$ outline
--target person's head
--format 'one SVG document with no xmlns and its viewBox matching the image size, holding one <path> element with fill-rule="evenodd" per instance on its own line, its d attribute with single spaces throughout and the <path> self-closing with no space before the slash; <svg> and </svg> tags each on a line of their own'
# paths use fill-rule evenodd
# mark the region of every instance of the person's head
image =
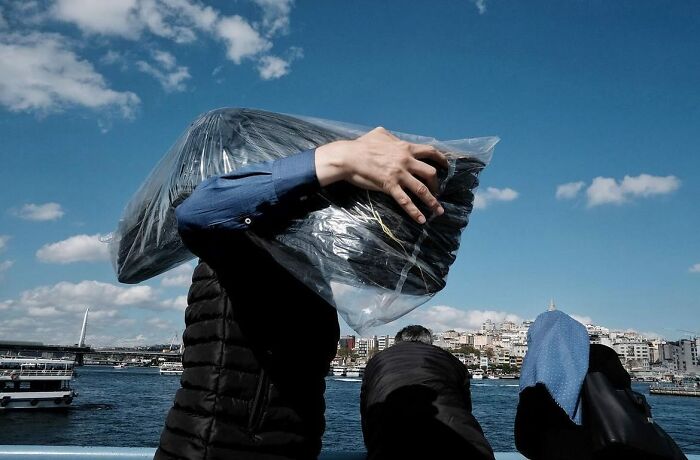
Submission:
<svg viewBox="0 0 700 460">
<path fill-rule="evenodd" d="M 420 325 L 410 325 L 403 328 L 396 334 L 395 338 L 395 342 L 420 342 L 428 344 L 432 344 L 432 335 L 430 331 L 426 328 Z"/>
</svg>

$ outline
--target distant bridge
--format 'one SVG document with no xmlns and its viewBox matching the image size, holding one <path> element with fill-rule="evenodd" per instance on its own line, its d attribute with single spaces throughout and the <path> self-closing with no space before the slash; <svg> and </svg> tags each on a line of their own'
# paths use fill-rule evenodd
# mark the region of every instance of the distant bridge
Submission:
<svg viewBox="0 0 700 460">
<path fill-rule="evenodd" d="M 123 360 L 125 357 L 160 358 L 164 358 L 174 360 L 181 360 L 181 354 L 179 350 L 167 351 L 136 350 L 132 349 L 94 349 L 89 346 L 81 346 L 47 345 L 36 342 L 8 342 L 0 341 L 0 355 L 5 354 L 15 355 L 39 354 L 43 355 L 47 354 L 63 356 L 67 354 L 74 355 L 75 359 L 78 364 L 83 364 L 85 357 L 111 357 L 115 359 Z"/>
</svg>

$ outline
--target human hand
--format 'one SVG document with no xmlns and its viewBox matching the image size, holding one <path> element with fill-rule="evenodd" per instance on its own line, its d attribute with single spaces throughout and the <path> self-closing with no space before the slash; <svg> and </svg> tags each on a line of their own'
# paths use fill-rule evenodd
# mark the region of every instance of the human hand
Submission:
<svg viewBox="0 0 700 460">
<path fill-rule="evenodd" d="M 426 204 L 435 214 L 440 215 L 445 211 L 433 194 L 437 192 L 438 180 L 436 168 L 422 160 L 429 160 L 444 168 L 448 167 L 447 157 L 433 146 L 422 144 L 414 144 L 401 140 L 380 126 L 353 141 L 338 141 L 316 148 L 316 173 L 321 186 L 325 186 L 340 180 L 344 180 L 356 186 L 367 190 L 380 191 L 392 196 L 408 215 L 422 225 L 427 219 L 410 198 L 409 192 Z"/>
</svg>

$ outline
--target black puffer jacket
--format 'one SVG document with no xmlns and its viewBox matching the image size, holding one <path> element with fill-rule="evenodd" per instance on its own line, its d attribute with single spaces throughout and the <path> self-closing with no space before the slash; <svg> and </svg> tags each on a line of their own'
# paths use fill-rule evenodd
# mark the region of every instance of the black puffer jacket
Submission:
<svg viewBox="0 0 700 460">
<path fill-rule="evenodd" d="M 481 428 L 471 412 L 472 407 L 469 386 L 469 375 L 465 366 L 450 353 L 438 347 L 418 342 L 398 342 L 393 346 L 380 352 L 370 360 L 365 370 L 361 393 L 362 429 L 369 460 L 451 458 L 457 453 L 463 459 L 494 459 L 493 452 Z"/>
<path fill-rule="evenodd" d="M 265 253 L 242 238 L 234 244 L 230 241 L 223 247 L 236 248 L 221 259 L 231 261 L 213 268 L 202 262 L 195 269 L 185 317 L 183 374 L 173 407 L 169 412 L 155 458 L 196 460 L 235 459 L 271 460 L 316 458 L 320 452 L 322 435 L 325 427 L 324 409 L 325 376 L 336 350 L 339 333 L 336 310 L 286 272 Z"/>
</svg>

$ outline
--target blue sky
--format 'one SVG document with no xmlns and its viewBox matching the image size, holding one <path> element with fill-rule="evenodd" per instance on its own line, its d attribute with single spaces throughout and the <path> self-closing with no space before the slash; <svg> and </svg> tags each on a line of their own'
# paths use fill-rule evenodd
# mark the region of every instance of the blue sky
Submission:
<svg viewBox="0 0 700 460">
<path fill-rule="evenodd" d="M 130 0 L 126 1 L 49 0 L 0 3 L 0 339 L 39 340 L 49 343 L 74 343 L 85 306 L 92 308 L 88 341 L 97 345 L 166 342 L 182 330 L 189 264 L 137 286 L 118 284 L 108 259 L 103 237 L 114 229 L 125 205 L 151 169 L 193 118 L 210 109 L 226 106 L 251 107 L 339 120 L 447 139 L 496 135 L 502 139 L 482 179 L 477 204 L 445 289 L 423 307 L 378 331 L 393 333 L 406 322 L 420 322 L 436 329 L 477 327 L 485 319 L 532 319 L 554 298 L 561 310 L 612 328 L 633 329 L 673 338 L 700 331 L 700 161 L 696 136 L 700 125 L 700 4 L 688 1 L 518 1 L 496 0 L 420 2 L 246 0 L 204 3 L 193 0 Z"/>
</svg>

